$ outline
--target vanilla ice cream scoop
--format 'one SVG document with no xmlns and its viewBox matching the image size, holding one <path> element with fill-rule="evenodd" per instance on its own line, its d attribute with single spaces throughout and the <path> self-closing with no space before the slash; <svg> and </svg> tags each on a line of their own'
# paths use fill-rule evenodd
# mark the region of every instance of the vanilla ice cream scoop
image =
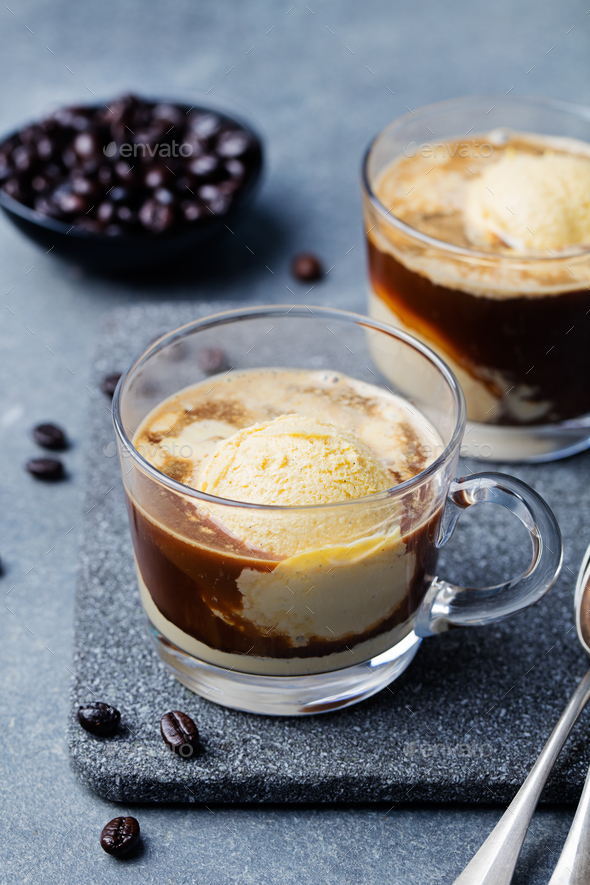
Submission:
<svg viewBox="0 0 590 885">
<path fill-rule="evenodd" d="M 465 205 L 465 221 L 467 234 L 475 244 L 493 244 L 499 241 L 516 250 L 524 252 L 554 250 L 585 244 L 590 245 L 590 159 L 571 154 L 547 152 L 538 156 L 508 150 L 498 161 L 486 167 L 483 172 L 468 184 Z"/>
<path fill-rule="evenodd" d="M 320 505 L 353 500 L 390 488 L 394 483 L 390 474 L 367 445 L 354 434 L 340 426 L 290 413 L 265 423 L 254 424 L 219 442 L 213 454 L 205 463 L 198 480 L 198 489 L 216 496 L 242 502 L 290 507 L 298 505 Z M 323 511 L 267 512 L 220 505 L 209 505 L 211 515 L 249 545 L 277 554 L 290 556 L 305 550 L 343 543 L 368 536 L 379 530 L 380 517 L 371 505 L 364 505 L 354 510 L 345 508 Z"/>
</svg>

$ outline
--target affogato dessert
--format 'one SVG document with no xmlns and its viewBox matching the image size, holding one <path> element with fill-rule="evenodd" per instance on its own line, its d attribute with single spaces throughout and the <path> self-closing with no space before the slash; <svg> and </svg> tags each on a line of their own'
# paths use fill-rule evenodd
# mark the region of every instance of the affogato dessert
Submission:
<svg viewBox="0 0 590 885">
<path fill-rule="evenodd" d="M 182 390 L 162 402 L 145 417 L 134 436 L 134 447 L 155 469 L 204 494 L 200 498 L 137 479 L 128 500 L 141 596 L 149 620 L 166 640 L 200 660 L 237 671 L 278 676 L 326 672 L 362 662 L 392 647 L 412 630 L 413 619 L 432 577 L 436 553 L 435 540 L 444 494 L 434 481 L 393 501 L 386 492 L 425 470 L 443 450 L 440 437 L 429 421 L 404 399 L 375 385 L 324 370 L 247 369 L 213 377 Z"/>
<path fill-rule="evenodd" d="M 590 144 L 574 139 L 498 130 L 487 134 L 420 147 L 410 156 L 399 156 L 370 183 L 373 194 L 386 211 L 379 211 L 365 194 L 365 215 L 369 253 L 370 315 L 410 332 L 435 349 L 456 373 L 465 393 L 470 421 L 508 425 L 550 424 L 590 413 L 590 387 L 587 382 L 590 360 Z"/>
</svg>

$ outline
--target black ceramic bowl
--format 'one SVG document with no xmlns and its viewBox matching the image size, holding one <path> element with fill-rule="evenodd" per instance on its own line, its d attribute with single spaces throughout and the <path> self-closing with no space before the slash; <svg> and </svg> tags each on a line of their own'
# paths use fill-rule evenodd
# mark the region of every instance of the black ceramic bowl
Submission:
<svg viewBox="0 0 590 885">
<path fill-rule="evenodd" d="M 13 223 L 47 252 L 51 251 L 92 269 L 106 272 L 138 268 L 168 261 L 184 253 L 199 253 L 205 245 L 225 230 L 252 199 L 260 183 L 263 164 L 262 142 L 251 126 L 234 116 L 212 108 L 198 106 L 193 111 L 215 114 L 228 124 L 239 127 L 247 133 L 251 142 L 247 175 L 241 190 L 236 194 L 226 212 L 209 215 L 191 223 L 186 223 L 161 233 L 142 231 L 124 232 L 113 236 L 89 231 L 75 226 L 70 221 L 49 217 L 16 200 L 0 187 L 0 206 Z M 20 130 L 4 137 L 0 145 L 19 133 Z M 178 102 L 177 107 L 185 107 Z"/>
</svg>

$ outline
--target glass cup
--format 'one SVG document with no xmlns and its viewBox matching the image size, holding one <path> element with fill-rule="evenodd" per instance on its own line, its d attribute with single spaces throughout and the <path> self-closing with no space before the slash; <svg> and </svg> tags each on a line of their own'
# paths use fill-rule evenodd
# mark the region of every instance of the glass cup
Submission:
<svg viewBox="0 0 590 885">
<path fill-rule="evenodd" d="M 535 602 L 548 590 L 560 570 L 561 536 L 551 511 L 536 493 L 516 479 L 492 473 L 454 480 L 465 423 L 464 399 L 456 379 L 440 358 L 418 341 L 386 324 L 343 311 L 301 306 L 261 306 L 225 312 L 193 322 L 159 339 L 137 358 L 121 378 L 114 397 L 113 413 L 142 603 L 160 657 L 177 679 L 195 692 L 219 704 L 256 713 L 305 714 L 334 710 L 368 697 L 397 677 L 409 665 L 423 638 L 455 625 L 482 624 L 502 618 Z M 195 490 L 153 467 L 133 445 L 134 434 L 150 411 L 173 394 L 204 379 L 198 360 L 199 350 L 222 347 L 233 369 L 292 368 L 340 372 L 397 393 L 414 416 L 417 408 L 436 431 L 432 446 L 409 454 L 432 462 L 414 477 L 386 491 L 342 503 L 317 506 L 277 506 L 240 503 Z M 517 515 L 529 530 L 533 548 L 532 562 L 524 575 L 503 585 L 474 591 L 435 578 L 438 550 L 450 536 L 460 512 L 477 502 L 499 503 Z M 310 548 L 290 557 L 273 556 L 239 541 L 239 525 L 256 525 L 277 537 L 304 532 Z M 224 382 L 222 374 L 210 378 L 211 385 Z"/>
<path fill-rule="evenodd" d="M 590 109 L 562 102 L 509 95 L 464 97 L 421 108 L 392 121 L 370 144 L 363 163 L 362 189 L 369 272 L 369 315 L 405 330 L 431 346 L 447 362 L 460 381 L 466 398 L 468 423 L 464 446 L 471 456 L 506 461 L 544 461 L 563 457 L 590 446 L 590 321 L 590 250 L 581 248 L 538 255 L 483 251 L 442 241 L 444 229 L 433 214 L 430 224 L 437 236 L 425 234 L 396 217 L 395 206 L 384 206 L 375 195 L 381 174 L 398 158 L 415 158 L 428 176 L 437 162 L 450 162 L 453 150 L 462 151 L 471 172 L 494 161 L 494 153 L 513 132 L 546 137 L 552 145 L 566 147 L 568 137 L 590 143 Z"/>
</svg>

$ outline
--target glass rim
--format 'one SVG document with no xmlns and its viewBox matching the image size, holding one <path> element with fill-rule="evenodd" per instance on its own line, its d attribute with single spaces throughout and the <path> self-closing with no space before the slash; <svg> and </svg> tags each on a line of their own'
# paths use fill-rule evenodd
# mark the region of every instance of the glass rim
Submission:
<svg viewBox="0 0 590 885">
<path fill-rule="evenodd" d="M 258 305 L 219 312 L 185 324 L 160 337 L 135 357 L 119 379 L 113 398 L 112 416 L 116 434 L 132 461 L 155 480 L 176 492 L 211 504 L 265 511 L 295 512 L 372 504 L 404 495 L 438 472 L 454 453 L 462 441 L 466 420 L 466 407 L 463 392 L 454 374 L 442 359 L 427 346 L 407 333 L 387 324 L 350 311 L 319 306 L 282 304 L 278 305 Z M 241 320 L 269 317 L 281 317 L 291 315 L 301 318 L 328 317 L 370 329 L 374 329 L 400 341 L 417 351 L 438 370 L 451 390 L 457 409 L 457 418 L 451 439 L 437 458 L 427 467 L 415 476 L 388 489 L 359 498 L 322 504 L 290 505 L 259 504 L 218 497 L 181 483 L 157 469 L 134 447 L 131 437 L 124 425 L 121 414 L 121 403 L 126 383 L 138 369 L 154 355 L 192 332 Z"/>
<path fill-rule="evenodd" d="M 590 107 L 560 100 L 543 97 L 517 94 L 510 96 L 490 93 L 467 95 L 428 104 L 395 118 L 375 135 L 369 143 L 363 156 L 361 171 L 361 187 L 374 208 L 386 222 L 407 235 L 431 247 L 460 256 L 498 262 L 503 261 L 515 263 L 553 263 L 578 257 L 589 257 L 590 249 L 572 249 L 553 256 L 548 256 L 525 253 L 517 255 L 489 252 L 468 248 L 445 242 L 422 232 L 393 215 L 378 199 L 369 180 L 368 165 L 372 152 L 380 138 L 387 132 L 396 129 L 402 129 L 405 124 L 433 112 L 453 109 L 474 102 L 490 101 L 508 105 L 527 104 L 584 117 L 590 125 Z"/>
</svg>

